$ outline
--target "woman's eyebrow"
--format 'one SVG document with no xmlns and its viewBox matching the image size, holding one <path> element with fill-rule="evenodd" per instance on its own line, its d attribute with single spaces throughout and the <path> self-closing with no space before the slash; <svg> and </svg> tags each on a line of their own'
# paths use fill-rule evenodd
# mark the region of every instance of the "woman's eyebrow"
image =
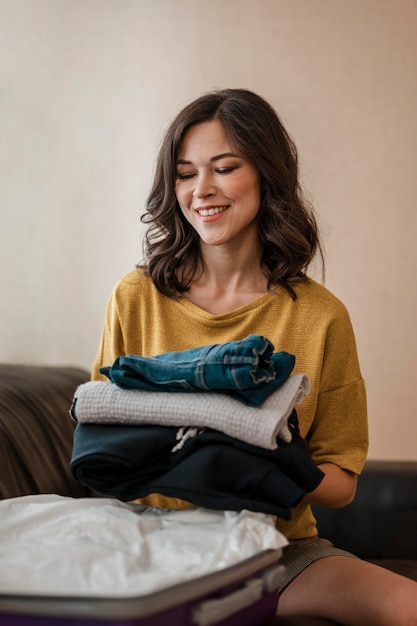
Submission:
<svg viewBox="0 0 417 626">
<path fill-rule="evenodd" d="M 216 155 L 210 158 L 210 162 L 214 162 L 223 158 L 230 157 L 239 157 L 241 156 L 237 154 L 232 152 L 226 152 L 218 155 Z M 192 163 L 191 161 L 183 159 L 177 159 L 177 164 L 187 165 L 191 165 Z"/>
</svg>

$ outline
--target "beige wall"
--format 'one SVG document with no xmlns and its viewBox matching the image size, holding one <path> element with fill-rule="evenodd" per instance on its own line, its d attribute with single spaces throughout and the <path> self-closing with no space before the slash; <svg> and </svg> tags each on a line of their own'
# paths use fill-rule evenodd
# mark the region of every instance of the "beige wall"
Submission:
<svg viewBox="0 0 417 626">
<path fill-rule="evenodd" d="M 243 86 L 259 92 L 276 106 L 299 147 L 303 181 L 320 215 L 327 252 L 327 286 L 346 303 L 351 313 L 368 390 L 371 434 L 371 458 L 417 458 L 417 403 L 415 385 L 417 353 L 415 319 L 416 304 L 417 148 L 417 1 L 411 0 L 281 0 L 105 0 L 0 0 L 0 361 L 91 366 L 100 333 L 106 300 L 115 281 L 141 257 L 141 229 L 138 221 L 150 183 L 156 150 L 166 124 L 181 106 L 200 93 L 216 87 Z"/>
</svg>

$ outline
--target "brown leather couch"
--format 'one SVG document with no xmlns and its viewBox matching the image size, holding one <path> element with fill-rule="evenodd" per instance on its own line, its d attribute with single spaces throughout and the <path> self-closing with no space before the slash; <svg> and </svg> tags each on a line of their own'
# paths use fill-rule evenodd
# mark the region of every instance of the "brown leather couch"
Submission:
<svg viewBox="0 0 417 626">
<path fill-rule="evenodd" d="M 89 490 L 75 482 L 69 474 L 68 466 L 71 455 L 74 424 L 69 417 L 69 409 L 76 386 L 90 379 L 88 371 L 74 367 L 46 367 L 2 364 L 0 368 L 0 499 L 40 493 L 49 493 L 77 497 L 92 495 Z M 359 481 L 357 495 L 353 503 L 343 509 L 314 509 L 321 535 L 330 539 L 338 546 L 393 570 L 417 580 L 417 461 L 368 461 Z M 332 622 L 304 617 L 276 617 L 271 624 L 278 626 L 331 626 Z"/>
<path fill-rule="evenodd" d="M 74 392 L 77 386 L 89 379 L 89 373 L 83 369 L 72 367 L 48 367 L 0 364 L 0 499 L 32 494 L 51 493 L 76 497 L 89 495 L 88 490 L 74 481 L 69 474 L 68 467 L 71 454 L 74 425 L 69 416 L 69 410 Z"/>
</svg>

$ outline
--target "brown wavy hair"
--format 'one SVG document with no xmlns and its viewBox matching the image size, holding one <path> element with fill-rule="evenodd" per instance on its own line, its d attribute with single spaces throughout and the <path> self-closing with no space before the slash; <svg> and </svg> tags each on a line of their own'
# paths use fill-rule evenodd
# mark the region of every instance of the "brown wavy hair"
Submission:
<svg viewBox="0 0 417 626">
<path fill-rule="evenodd" d="M 324 272 L 324 261 L 314 210 L 303 198 L 298 178 L 298 160 L 296 146 L 271 105 L 258 95 L 245 89 L 225 89 L 211 92 L 201 96 L 185 107 L 172 122 L 165 135 L 158 154 L 153 184 L 146 203 L 146 211 L 141 217 L 141 221 L 148 225 L 144 240 L 145 262 L 141 265 L 160 291 L 168 296 L 173 297 L 188 290 L 190 284 L 197 275 L 200 255 L 199 236 L 184 217 L 177 201 L 175 191 L 178 152 L 184 136 L 190 127 L 211 120 L 219 121 L 227 137 L 243 156 L 252 162 L 260 173 L 261 187 L 261 203 L 257 218 L 258 231 L 262 247 L 261 266 L 268 282 L 268 289 L 281 285 L 295 299 L 294 285 L 307 279 L 306 270 L 318 251 Z"/>
</svg>

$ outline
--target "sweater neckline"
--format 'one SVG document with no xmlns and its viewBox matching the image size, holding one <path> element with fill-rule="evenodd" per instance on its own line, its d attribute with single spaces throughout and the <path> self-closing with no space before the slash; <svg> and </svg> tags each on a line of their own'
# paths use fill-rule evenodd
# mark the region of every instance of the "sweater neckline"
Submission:
<svg viewBox="0 0 417 626">
<path fill-rule="evenodd" d="M 243 315 L 250 311 L 259 307 L 276 297 L 278 292 L 278 289 L 275 293 L 271 292 L 267 292 L 255 299 L 245 305 L 223 314 L 212 314 L 194 303 L 183 296 L 178 300 L 178 303 L 185 308 L 207 321 L 214 321 L 218 322 L 223 320 L 228 321 Z"/>
</svg>

